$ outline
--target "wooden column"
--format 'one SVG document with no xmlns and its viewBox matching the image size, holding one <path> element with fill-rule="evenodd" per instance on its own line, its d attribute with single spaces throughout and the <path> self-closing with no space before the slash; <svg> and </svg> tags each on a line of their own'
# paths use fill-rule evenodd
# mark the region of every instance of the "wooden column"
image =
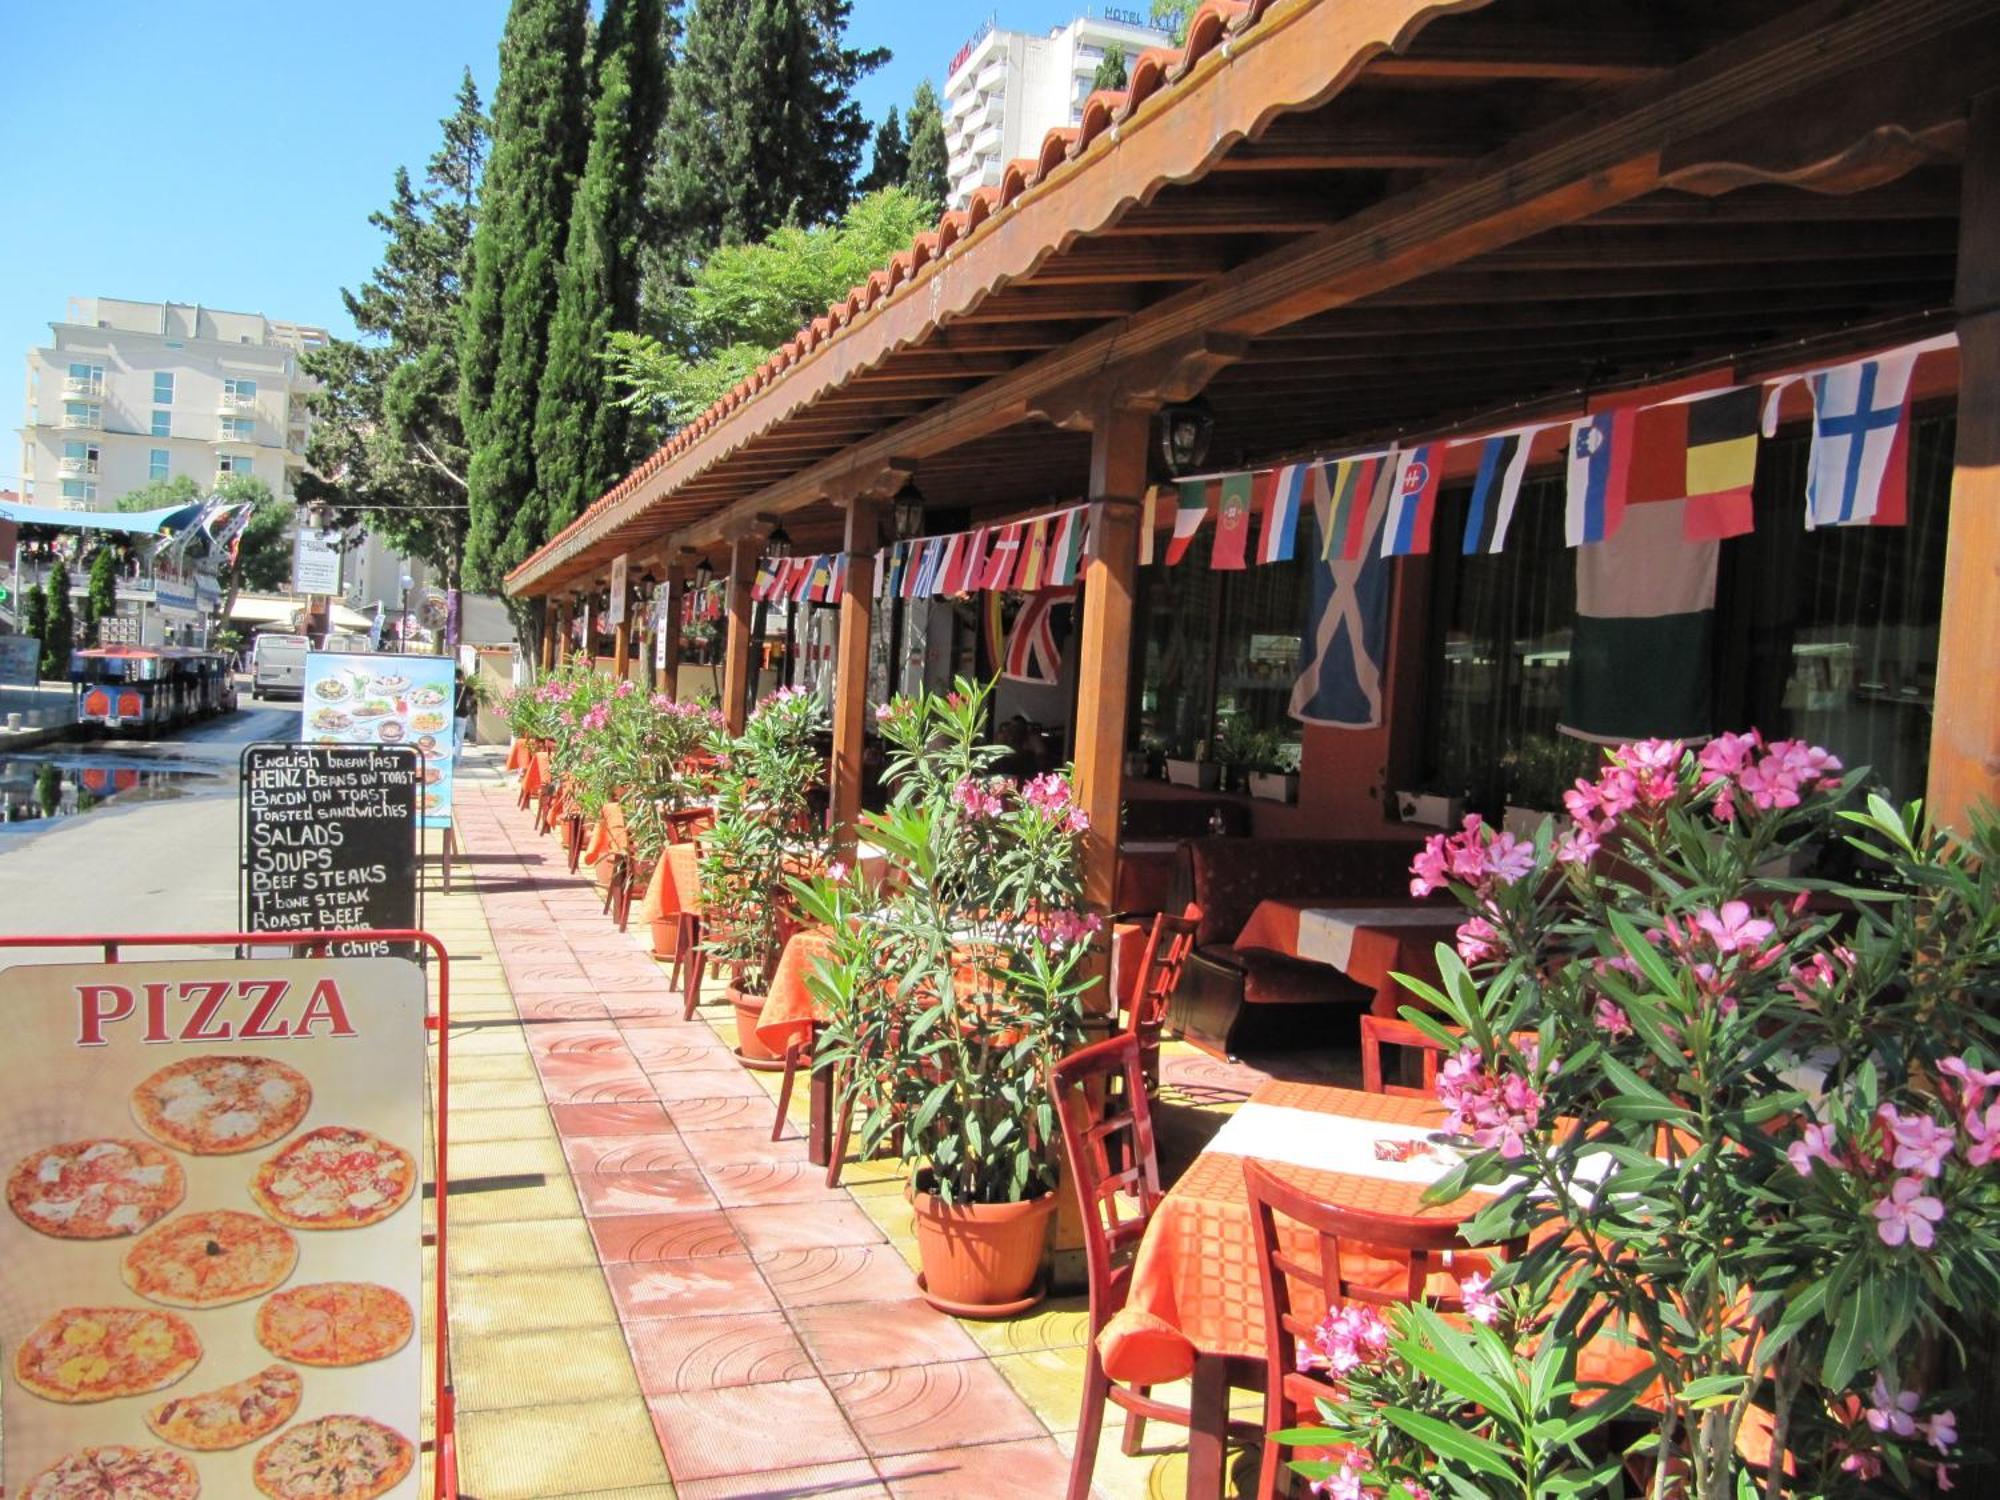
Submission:
<svg viewBox="0 0 2000 1500">
<path fill-rule="evenodd" d="M 1954 475 L 1951 488 L 1927 796 L 1928 811 L 1937 823 L 1963 833 L 1969 830 L 1968 815 L 1975 807 L 2000 808 L 2000 260 L 1993 252 L 2000 239 L 2000 93 L 1987 93 L 1974 100 L 1964 159 L 1956 292 L 1960 366 Z"/>
<path fill-rule="evenodd" d="M 572 617 L 571 606 L 559 599 L 554 606 L 554 640 L 553 667 L 559 670 L 566 665 L 569 651 L 569 631 Z"/>
<path fill-rule="evenodd" d="M 1109 917 L 1114 908 L 1130 667 L 1130 646 L 1137 572 L 1139 508 L 1145 484 L 1151 422 L 1146 409 L 1113 406 L 1093 421 L 1090 479 L 1091 552 L 1084 567 L 1074 756 L 1078 798 L 1092 821 L 1084 842 L 1084 894 L 1087 910 L 1107 919 L 1107 928 L 1093 948 L 1089 968 L 1101 978 L 1108 978 Z M 1109 990 L 1099 987 L 1093 1008 L 1112 1009 Z"/>
<path fill-rule="evenodd" d="M 553 670 L 555 665 L 557 636 L 559 628 L 559 607 L 552 598 L 544 597 L 541 613 L 541 637 L 539 659 L 540 670 L 545 674 Z"/>
<path fill-rule="evenodd" d="M 867 683 L 876 558 L 885 501 L 861 496 L 847 502 L 843 546 L 848 561 L 840 604 L 839 631 L 835 662 L 833 740 L 830 770 L 830 812 L 835 844 L 843 857 L 851 857 L 861 805 L 862 765 L 867 715 Z"/>
<path fill-rule="evenodd" d="M 722 709 L 729 734 L 740 735 L 744 727 L 752 673 L 755 669 L 751 631 L 754 605 L 750 596 L 762 538 L 746 534 L 731 541 L 727 590 L 727 631 Z"/>
<path fill-rule="evenodd" d="M 616 679 L 622 681 L 628 677 L 630 662 L 630 643 L 633 625 L 630 614 L 629 598 L 621 602 L 624 615 L 613 628 L 614 645 L 612 675 Z"/>
<path fill-rule="evenodd" d="M 665 681 L 656 688 L 671 700 L 677 699 L 682 634 L 681 615 L 687 598 L 688 566 L 682 562 L 669 565 L 667 573 L 667 603 L 662 628 L 666 633 L 664 663 L 660 673 Z"/>
</svg>

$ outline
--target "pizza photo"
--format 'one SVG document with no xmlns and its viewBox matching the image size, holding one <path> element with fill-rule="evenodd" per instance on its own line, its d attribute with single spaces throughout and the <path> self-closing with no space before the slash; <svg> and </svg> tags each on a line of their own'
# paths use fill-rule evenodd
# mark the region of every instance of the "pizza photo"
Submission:
<svg viewBox="0 0 2000 1500">
<path fill-rule="evenodd" d="M 296 1069 L 274 1059 L 251 1056 L 201 1055 L 168 1065 L 148 1077 L 131 1092 L 133 1114 L 148 1134 L 167 1145 L 195 1155 L 233 1154 L 270 1144 L 289 1134 L 304 1118 L 312 1103 L 312 1084 Z"/>
<path fill-rule="evenodd" d="M 202 1357 L 202 1346 L 190 1322 L 176 1314 L 156 1309 L 117 1307 L 69 1307 L 52 1314 L 14 1350 L 13 1372 L 21 1387 L 52 1402 L 88 1403 L 147 1393 L 171 1385 L 192 1370 Z"/>
<path fill-rule="evenodd" d="M 410 1340 L 416 1322 L 409 1302 L 391 1288 L 357 1282 L 326 1282 L 290 1288 L 273 1294 L 259 1306 L 256 1318 L 256 1336 L 265 1348 L 282 1359 L 311 1366 L 338 1367 L 370 1363 L 394 1353 Z"/>
<path fill-rule="evenodd" d="M 222 1451 L 241 1447 L 276 1431 L 296 1415 L 302 1399 L 304 1382 L 298 1373 L 281 1364 L 273 1364 L 254 1375 L 212 1391 L 171 1398 L 146 1412 L 146 1426 L 158 1437 L 178 1447 L 195 1451 Z"/>
<path fill-rule="evenodd" d="M 229 1209 L 179 1215 L 147 1232 L 126 1251 L 121 1267 L 126 1284 L 138 1295 L 150 1301 L 178 1307 L 207 1308 L 242 1301 L 277 1288 L 290 1276 L 298 1261 L 298 1243 L 287 1230 L 254 1214 Z"/>
<path fill-rule="evenodd" d="M 61 1239 L 107 1239 L 137 1234 L 178 1206 L 186 1191 L 184 1169 L 164 1150 L 153 1143 L 123 1138 L 95 1138 L 48 1146 L 20 1160 L 9 1175 L 6 1190 L 8 1206 L 23 1223 L 42 1234 Z"/>
<path fill-rule="evenodd" d="M 333 1415 L 293 1427 L 258 1452 L 253 1473 L 258 1491 L 274 1500 L 313 1500 L 336 1496 L 346 1500 L 371 1500 L 393 1488 L 410 1473 L 415 1461 L 415 1444 L 386 1425 L 363 1416 Z"/>
<path fill-rule="evenodd" d="M 202 1487 L 192 1462 L 166 1448 L 109 1445 L 84 1448 L 64 1456 L 28 1480 L 23 1500 L 196 1500 Z"/>
<path fill-rule="evenodd" d="M 407 1202 L 417 1183 L 417 1164 L 409 1152 L 369 1132 L 346 1126 L 322 1126 L 297 1138 L 259 1168 L 250 1188 L 257 1204 L 280 1224 L 307 1230 L 360 1228 L 386 1218 Z"/>
</svg>

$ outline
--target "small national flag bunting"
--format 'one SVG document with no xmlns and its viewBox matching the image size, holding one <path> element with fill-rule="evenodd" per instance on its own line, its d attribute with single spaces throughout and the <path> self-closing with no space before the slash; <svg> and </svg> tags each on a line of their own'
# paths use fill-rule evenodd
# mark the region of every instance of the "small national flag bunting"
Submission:
<svg viewBox="0 0 2000 1500">
<path fill-rule="evenodd" d="M 1382 551 L 1384 558 L 1429 553 L 1436 499 L 1442 478 L 1443 443 L 1426 443 L 1395 455 L 1394 477 L 1390 497 L 1390 509 L 1383 528 Z"/>
<path fill-rule="evenodd" d="M 1538 427 L 1491 435 L 1483 441 L 1468 509 L 1461 550 L 1465 555 L 1502 552 Z"/>
<path fill-rule="evenodd" d="M 1260 564 L 1292 561 L 1294 554 L 1296 533 L 1305 497 L 1306 481 L 1312 465 L 1294 463 L 1285 465 L 1266 476 L 1256 560 Z"/>
<path fill-rule="evenodd" d="M 1215 536 L 1212 544 L 1210 565 L 1213 570 L 1242 570 L 1246 565 L 1253 485 L 1250 472 L 1229 474 L 1220 480 L 1218 487 L 1218 511 Z"/>
<path fill-rule="evenodd" d="M 1351 561 L 1361 556 L 1366 543 L 1368 513 L 1380 476 L 1393 470 L 1386 454 L 1370 454 L 1341 459 L 1321 468 L 1329 505 L 1329 517 L 1322 544 L 1322 560 Z"/>
<path fill-rule="evenodd" d="M 1598 413 L 1571 423 L 1567 473 L 1565 530 L 1567 546 L 1602 542 L 1615 534 L 1623 521 L 1633 445 L 1631 439 L 1637 409 L 1629 407 Z"/>
<path fill-rule="evenodd" d="M 1902 525 L 1907 517 L 1907 433 L 1910 377 L 1920 349 L 1912 346 L 1815 373 L 1808 381 L 1814 406 L 1813 437 L 1808 469 L 1806 520 L 1808 528 L 1853 525 Z"/>
<path fill-rule="evenodd" d="M 1054 520 L 1045 575 L 1045 585 L 1051 587 L 1066 587 L 1075 584 L 1084 547 L 1086 512 L 1080 506 L 1060 513 Z"/>
<path fill-rule="evenodd" d="M 1683 515 L 1686 538 L 1691 541 L 1724 539 L 1746 534 L 1754 529 L 1752 494 L 1758 449 L 1760 392 L 1757 386 L 1745 386 L 1693 401 L 1688 406 L 1684 488 L 1688 503 Z"/>
<path fill-rule="evenodd" d="M 1173 530 L 1165 558 L 1166 566 L 1177 566 L 1191 545 L 1210 509 L 1215 482 L 1206 480 L 1180 482 L 1176 486 L 1176 508 L 1173 520 Z"/>
<path fill-rule="evenodd" d="M 978 587 L 990 591 L 1004 590 L 1010 587 L 1022 544 L 1024 528 L 1020 522 L 1014 522 L 999 528 L 990 534 L 986 566 Z"/>
<path fill-rule="evenodd" d="M 1027 523 L 1027 543 L 1014 585 L 1017 590 L 1024 592 L 1035 592 L 1042 587 L 1048 540 L 1048 521 L 1043 517 Z"/>
</svg>

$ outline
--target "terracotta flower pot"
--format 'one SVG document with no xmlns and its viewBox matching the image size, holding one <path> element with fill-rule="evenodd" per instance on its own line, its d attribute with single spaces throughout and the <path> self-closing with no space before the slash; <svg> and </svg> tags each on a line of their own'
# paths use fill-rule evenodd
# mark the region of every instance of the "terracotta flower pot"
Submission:
<svg viewBox="0 0 2000 1500">
<path fill-rule="evenodd" d="M 669 961 L 673 958 L 678 931 L 678 919 L 656 919 L 651 922 L 651 954 L 656 960 Z"/>
<path fill-rule="evenodd" d="M 1023 1202 L 1000 1204 L 946 1203 L 912 1185 L 909 1191 L 921 1264 L 920 1291 L 932 1306 L 958 1317 L 1001 1318 L 1014 1316 L 1039 1302 L 1045 1293 L 1036 1284 L 1057 1199 L 1053 1191 Z"/>
<path fill-rule="evenodd" d="M 737 1055 L 740 1061 L 751 1067 L 769 1069 L 783 1066 L 783 1057 L 763 1043 L 756 1031 L 767 996 L 761 993 L 746 993 L 732 983 L 726 989 L 727 997 L 734 1009 L 738 1039 Z"/>
</svg>

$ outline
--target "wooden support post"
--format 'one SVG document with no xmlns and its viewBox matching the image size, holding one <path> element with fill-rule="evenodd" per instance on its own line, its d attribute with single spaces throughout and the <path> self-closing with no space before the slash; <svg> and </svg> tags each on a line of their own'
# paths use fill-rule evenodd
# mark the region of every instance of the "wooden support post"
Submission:
<svg viewBox="0 0 2000 1500">
<path fill-rule="evenodd" d="M 541 613 L 540 669 L 545 674 L 553 670 L 556 662 L 556 644 L 560 626 L 559 606 L 554 599 L 545 596 Z"/>
<path fill-rule="evenodd" d="M 1086 909 L 1108 921 L 1089 959 L 1089 970 L 1101 980 L 1093 1008 L 1116 1010 L 1109 992 L 1109 916 L 1114 909 L 1130 667 L 1130 645 L 1137 574 L 1139 505 L 1145 484 L 1151 413 L 1141 407 L 1110 406 L 1094 420 L 1090 468 L 1091 550 L 1083 575 L 1075 745 L 1077 795 L 1091 822 L 1084 843 L 1084 894 Z"/>
<path fill-rule="evenodd" d="M 570 648 L 569 633 L 572 620 L 572 606 L 559 600 L 554 607 L 555 622 L 553 667 L 559 671 L 566 665 Z"/>
<path fill-rule="evenodd" d="M 747 714 L 750 685 L 756 664 L 752 660 L 753 646 L 751 628 L 754 607 L 751 592 L 762 537 L 748 533 L 731 540 L 727 594 L 727 629 L 723 697 L 723 710 L 729 735 L 741 735 Z"/>
<path fill-rule="evenodd" d="M 1956 291 L 1960 366 L 1956 444 L 1949 510 L 1927 799 L 1928 810 L 1936 823 L 1966 834 L 1973 809 L 2000 810 L 2000 618 L 2000 264 L 1992 250 L 2000 240 L 2000 92 L 1983 94 L 1974 101 L 1964 157 Z"/>
<path fill-rule="evenodd" d="M 839 630 L 834 672 L 834 716 L 830 779 L 830 812 L 835 845 L 844 859 L 851 856 L 861 807 L 862 767 L 867 711 L 868 666 L 877 550 L 885 501 L 858 496 L 847 503 L 843 544 L 847 564 L 840 605 Z"/>
<path fill-rule="evenodd" d="M 630 643 L 632 631 L 632 621 L 628 618 L 620 618 L 613 628 L 614 645 L 612 673 L 614 679 L 622 681 L 628 677 L 630 662 Z M 629 601 L 625 606 L 625 614 L 629 616 Z"/>
<path fill-rule="evenodd" d="M 660 671 L 665 680 L 657 688 L 671 700 L 677 700 L 682 637 L 681 618 L 687 597 L 688 567 L 683 562 L 669 565 L 667 573 L 667 605 L 661 627 L 665 634 L 664 664 Z"/>
</svg>

